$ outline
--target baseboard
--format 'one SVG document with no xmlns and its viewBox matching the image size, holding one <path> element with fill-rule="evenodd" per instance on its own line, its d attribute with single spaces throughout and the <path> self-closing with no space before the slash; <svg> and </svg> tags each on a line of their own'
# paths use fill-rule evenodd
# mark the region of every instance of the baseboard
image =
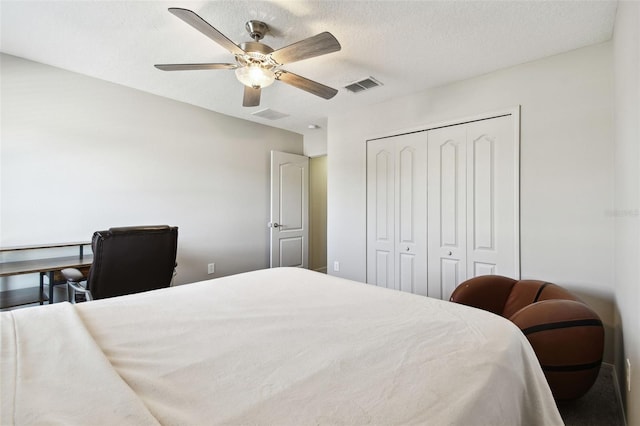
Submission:
<svg viewBox="0 0 640 426">
<path fill-rule="evenodd" d="M 325 266 L 323 267 L 322 267 L 314 269 L 312 270 L 314 271 L 326 274 L 327 272 L 327 267 Z"/>
<path fill-rule="evenodd" d="M 621 416 L 624 425 L 627 425 L 625 411 L 621 393 L 621 389 L 619 385 L 619 382 L 615 365 L 603 362 L 602 364 L 606 366 L 612 370 L 612 376 L 614 384 L 614 389 L 617 401 L 621 411 Z"/>
</svg>

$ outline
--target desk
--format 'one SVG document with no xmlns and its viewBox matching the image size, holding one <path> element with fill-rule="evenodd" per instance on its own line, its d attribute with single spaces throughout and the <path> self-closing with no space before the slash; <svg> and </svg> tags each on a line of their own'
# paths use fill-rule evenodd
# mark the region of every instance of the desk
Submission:
<svg viewBox="0 0 640 426">
<path fill-rule="evenodd" d="M 0 308 L 3 308 L 38 302 L 42 305 L 46 299 L 51 303 L 53 302 L 53 289 L 56 283 L 60 284 L 59 271 L 66 268 L 76 268 L 87 271 L 93 260 L 93 255 L 84 255 L 84 247 L 92 243 L 84 241 L 79 242 L 37 245 L 29 245 L 0 248 L 0 252 L 11 252 L 27 250 L 34 250 L 51 249 L 77 246 L 79 248 L 78 255 L 74 256 L 54 257 L 38 259 L 13 261 L 0 263 L 0 277 L 35 273 L 39 273 L 39 290 L 36 299 L 35 288 L 28 289 L 12 290 L 0 292 L 1 299 Z M 44 293 L 44 275 L 48 276 L 49 282 L 49 293 L 48 298 Z"/>
</svg>

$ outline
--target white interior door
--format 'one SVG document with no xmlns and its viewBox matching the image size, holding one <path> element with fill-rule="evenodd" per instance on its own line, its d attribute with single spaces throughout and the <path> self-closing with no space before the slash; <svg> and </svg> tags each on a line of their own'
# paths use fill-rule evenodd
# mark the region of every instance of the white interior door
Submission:
<svg viewBox="0 0 640 426">
<path fill-rule="evenodd" d="M 271 248 L 270 253 L 270 264 L 271 268 L 290 266 L 308 268 L 308 210 L 309 188 L 308 180 L 309 158 L 304 156 L 276 151 L 271 151 L 271 218 L 269 223 Z"/>
</svg>

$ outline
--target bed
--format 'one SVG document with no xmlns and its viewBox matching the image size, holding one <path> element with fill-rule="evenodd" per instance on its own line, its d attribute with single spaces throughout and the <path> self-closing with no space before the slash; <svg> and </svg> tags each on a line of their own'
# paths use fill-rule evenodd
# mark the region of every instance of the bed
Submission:
<svg viewBox="0 0 640 426">
<path fill-rule="evenodd" d="M 1 313 L 2 363 L 0 424 L 147 425 L 364 425 L 426 424 L 431 425 L 559 425 L 563 423 L 533 351 L 521 332 L 506 319 L 474 308 L 377 287 L 296 268 L 279 268 L 252 272 L 132 295 L 74 305 L 67 302 Z"/>
</svg>

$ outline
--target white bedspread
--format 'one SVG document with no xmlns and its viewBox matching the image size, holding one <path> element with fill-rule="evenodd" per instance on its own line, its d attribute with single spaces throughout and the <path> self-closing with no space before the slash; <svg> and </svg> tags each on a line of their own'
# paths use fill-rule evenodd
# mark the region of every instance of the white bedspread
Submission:
<svg viewBox="0 0 640 426">
<path fill-rule="evenodd" d="M 455 304 L 352 282 L 300 269 L 283 268 L 253 272 L 141 294 L 74 305 L 65 303 L 2 313 L 2 387 L 0 424 L 144 425 L 148 424 L 187 425 L 239 424 L 294 425 L 393 425 L 416 424 L 441 425 L 556 425 L 562 422 L 540 367 L 528 342 L 513 324 L 493 314 Z"/>
</svg>

